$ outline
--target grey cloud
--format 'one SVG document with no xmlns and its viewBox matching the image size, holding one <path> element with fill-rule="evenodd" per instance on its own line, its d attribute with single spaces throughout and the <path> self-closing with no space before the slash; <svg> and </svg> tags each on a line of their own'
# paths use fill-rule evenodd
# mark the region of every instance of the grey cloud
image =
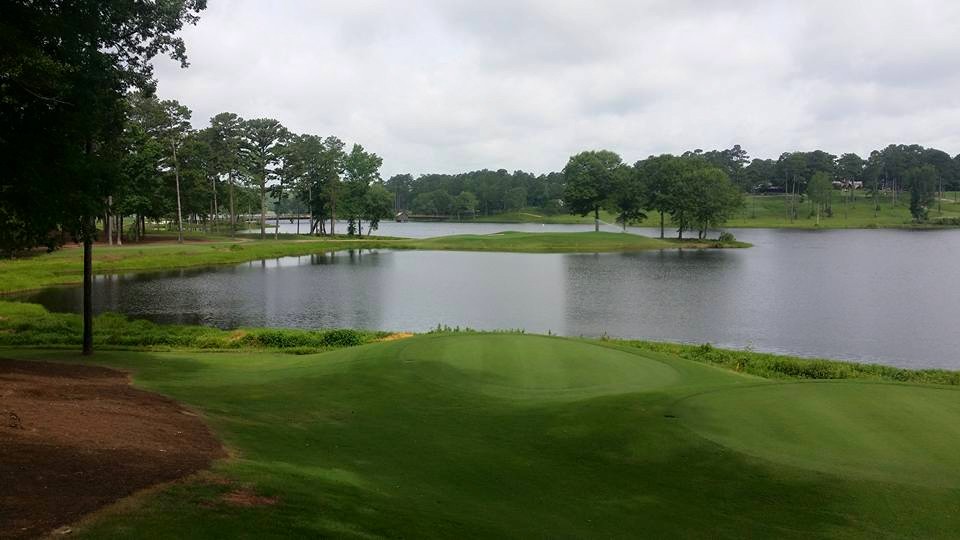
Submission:
<svg viewBox="0 0 960 540">
<path fill-rule="evenodd" d="M 606 146 L 632 161 L 654 153 L 743 145 L 753 156 L 774 157 L 784 150 L 819 147 L 832 152 L 865 152 L 894 140 L 940 146 L 954 155 L 960 147 L 954 126 L 960 121 L 958 7 L 947 1 L 892 2 L 832 1 L 637 1 L 457 0 L 365 1 L 349 2 L 214 0 L 198 26 L 184 31 L 192 66 L 185 71 L 166 61 L 156 62 L 161 95 L 178 99 L 192 108 L 198 127 L 219 111 L 230 110 L 247 117 L 273 116 L 295 131 L 337 135 L 349 142 L 359 142 L 384 157 L 384 174 L 460 171 L 480 167 L 547 171 L 560 169 L 571 152 Z"/>
</svg>

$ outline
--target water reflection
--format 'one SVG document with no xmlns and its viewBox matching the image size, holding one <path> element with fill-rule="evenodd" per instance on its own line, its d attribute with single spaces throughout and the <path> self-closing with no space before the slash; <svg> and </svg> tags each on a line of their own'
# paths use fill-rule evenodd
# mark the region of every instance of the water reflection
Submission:
<svg viewBox="0 0 960 540">
<path fill-rule="evenodd" d="M 515 254 L 360 250 L 267 260 L 210 269 L 97 277 L 94 297 L 96 311 L 116 311 L 165 323 L 198 323 L 227 328 L 243 326 L 344 327 L 423 331 L 441 324 L 486 329 L 522 328 L 535 332 L 696 342 L 804 355 L 886 362 L 907 366 L 960 368 L 960 353 L 954 342 L 954 325 L 960 318 L 960 290 L 953 285 L 960 262 L 960 231 L 843 231 L 813 232 L 754 230 L 737 233 L 756 247 L 748 250 L 647 252 L 620 254 Z M 61 311 L 80 311 L 82 296 L 77 286 L 43 290 L 19 296 Z"/>
</svg>

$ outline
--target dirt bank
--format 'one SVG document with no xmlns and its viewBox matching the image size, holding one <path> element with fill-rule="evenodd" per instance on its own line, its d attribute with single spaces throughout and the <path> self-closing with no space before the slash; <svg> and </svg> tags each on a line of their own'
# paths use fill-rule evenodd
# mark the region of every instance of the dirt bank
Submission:
<svg viewBox="0 0 960 540">
<path fill-rule="evenodd" d="M 82 516 L 149 486 L 177 479 L 208 467 L 213 460 L 224 455 L 222 447 L 199 418 L 170 399 L 131 387 L 127 374 L 100 367 L 0 359 L 0 538 L 27 538 L 42 535 L 75 521 Z"/>
</svg>

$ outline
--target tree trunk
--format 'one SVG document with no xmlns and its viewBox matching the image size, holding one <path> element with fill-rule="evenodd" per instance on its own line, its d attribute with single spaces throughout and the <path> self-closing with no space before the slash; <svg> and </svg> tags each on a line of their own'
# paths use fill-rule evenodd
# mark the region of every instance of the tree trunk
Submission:
<svg viewBox="0 0 960 540">
<path fill-rule="evenodd" d="M 123 214 L 117 214 L 116 218 L 117 222 L 116 233 L 116 245 L 122 246 L 123 217 Z"/>
<path fill-rule="evenodd" d="M 107 240 L 108 245 L 112 245 L 113 241 L 111 224 L 111 220 L 110 209 L 112 205 L 112 197 L 107 197 L 107 208 L 104 214 L 103 218 L 104 226 L 104 235 Z"/>
<path fill-rule="evenodd" d="M 312 198 L 312 185 L 308 183 L 308 199 L 310 230 L 309 234 L 312 236 L 315 232 L 316 223 L 314 219 L 314 208 Z"/>
<path fill-rule="evenodd" d="M 660 213 L 660 239 L 664 239 L 665 235 L 664 222 L 664 211 L 660 209 L 659 215 Z"/>
<path fill-rule="evenodd" d="M 330 236 L 335 236 L 335 231 L 336 209 L 336 198 L 332 196 L 331 201 L 331 206 L 330 229 Z"/>
<path fill-rule="evenodd" d="M 85 218 L 86 221 L 83 242 L 83 321 L 82 344 L 82 354 L 87 356 L 93 354 L 93 318 L 92 295 L 92 256 L 94 228 L 95 224 L 93 218 Z"/>
<path fill-rule="evenodd" d="M 175 181 L 177 204 L 178 237 L 178 243 L 183 243 L 183 238 L 182 209 L 181 205 L 180 186 L 179 168 L 176 151 L 176 145 L 172 145 L 175 174 Z"/>
<path fill-rule="evenodd" d="M 599 232 L 599 221 L 600 223 L 599 216 L 599 207 L 595 206 L 594 210 L 595 218 L 595 232 Z"/>
<path fill-rule="evenodd" d="M 229 176 L 229 196 L 230 214 L 231 236 L 235 236 L 236 228 L 236 213 L 234 191 L 234 179 L 232 171 Z"/>
<path fill-rule="evenodd" d="M 260 213 L 260 238 L 261 240 L 265 239 L 265 178 L 262 178 L 260 184 L 260 200 L 261 204 Z"/>
<path fill-rule="evenodd" d="M 279 240 L 279 231 L 280 213 L 281 211 L 280 204 L 282 200 L 282 182 L 281 180 L 279 191 L 278 200 L 275 206 L 275 234 L 274 236 L 275 240 Z"/>
</svg>

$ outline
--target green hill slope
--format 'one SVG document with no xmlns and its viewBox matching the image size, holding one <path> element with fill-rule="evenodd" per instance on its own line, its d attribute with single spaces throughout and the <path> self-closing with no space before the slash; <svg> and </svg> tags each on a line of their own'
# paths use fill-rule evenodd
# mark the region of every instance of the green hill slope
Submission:
<svg viewBox="0 0 960 540">
<path fill-rule="evenodd" d="M 960 451 L 960 391 L 941 387 L 849 382 L 782 384 L 685 360 L 677 356 L 552 337 L 505 334 L 429 335 L 304 356 L 260 352 L 178 353 L 110 352 L 97 354 L 96 362 L 132 370 L 137 384 L 172 396 L 201 411 L 237 456 L 217 466 L 217 475 L 279 501 L 275 505 L 240 507 L 223 502 L 224 483 L 199 479 L 161 491 L 122 513 L 108 515 L 76 533 L 83 537 L 258 538 L 335 536 L 346 537 L 464 538 L 808 537 L 951 536 L 960 526 Z M 7 351 L 7 356 L 76 360 L 69 352 Z"/>
</svg>

